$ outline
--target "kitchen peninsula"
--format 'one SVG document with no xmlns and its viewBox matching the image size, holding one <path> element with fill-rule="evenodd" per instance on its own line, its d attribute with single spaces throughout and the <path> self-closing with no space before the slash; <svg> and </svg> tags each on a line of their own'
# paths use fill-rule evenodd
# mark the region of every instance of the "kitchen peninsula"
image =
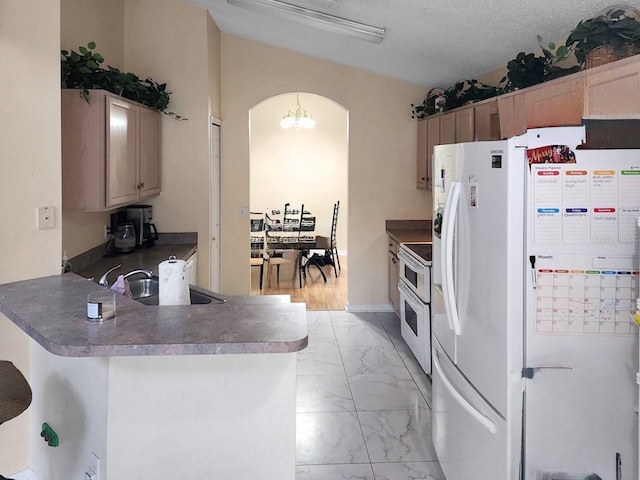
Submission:
<svg viewBox="0 0 640 480">
<path fill-rule="evenodd" d="M 99 324 L 86 321 L 86 294 L 103 288 L 74 273 L 53 276 L 0 285 L 0 311 L 32 338 L 32 372 L 47 391 L 37 392 L 47 400 L 46 417 L 35 421 L 48 423 L 61 437 L 57 454 L 49 457 L 52 464 L 42 467 L 62 478 L 78 478 L 77 472 L 86 470 L 90 451 L 100 457 L 100 479 L 143 478 L 176 478 L 295 479 L 295 421 L 296 353 L 308 344 L 305 305 L 285 303 L 279 297 L 273 302 L 256 302 L 246 297 L 232 297 L 222 304 L 179 306 L 147 306 L 117 294 L 117 317 Z"/>
</svg>

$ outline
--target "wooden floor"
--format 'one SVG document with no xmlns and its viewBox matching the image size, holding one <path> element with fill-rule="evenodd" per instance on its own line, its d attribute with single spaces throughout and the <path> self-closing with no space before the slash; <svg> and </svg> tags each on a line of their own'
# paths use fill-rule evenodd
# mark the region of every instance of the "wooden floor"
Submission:
<svg viewBox="0 0 640 480">
<path fill-rule="evenodd" d="M 341 270 L 338 270 L 338 278 L 335 277 L 333 266 L 323 266 L 327 281 L 325 285 L 320 273 L 315 266 L 311 267 L 303 281 L 302 288 L 300 288 L 296 270 L 292 265 L 282 265 L 280 272 L 280 281 L 276 281 L 276 269 L 272 268 L 270 283 L 265 276 L 262 293 L 259 289 L 259 267 L 252 267 L 251 284 L 251 295 L 270 295 L 285 294 L 290 295 L 292 302 L 298 303 L 305 302 L 308 310 L 344 310 L 347 302 L 347 256 L 340 256 Z"/>
</svg>

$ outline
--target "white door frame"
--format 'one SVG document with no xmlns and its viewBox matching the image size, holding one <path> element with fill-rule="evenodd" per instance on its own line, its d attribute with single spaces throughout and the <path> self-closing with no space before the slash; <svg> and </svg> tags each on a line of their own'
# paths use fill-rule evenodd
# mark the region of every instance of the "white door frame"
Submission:
<svg viewBox="0 0 640 480">
<path fill-rule="evenodd" d="M 220 292 L 221 252 L 221 201 L 222 197 L 221 192 L 221 163 L 222 147 L 221 145 L 222 121 L 210 115 L 209 130 L 210 183 L 209 192 L 209 235 L 210 257 L 210 290 L 216 292 Z"/>
</svg>

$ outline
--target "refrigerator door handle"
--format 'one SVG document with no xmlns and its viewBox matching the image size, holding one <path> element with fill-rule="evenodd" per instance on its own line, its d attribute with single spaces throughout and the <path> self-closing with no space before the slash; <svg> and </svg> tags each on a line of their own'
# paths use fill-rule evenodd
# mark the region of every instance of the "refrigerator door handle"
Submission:
<svg viewBox="0 0 640 480">
<path fill-rule="evenodd" d="M 495 434 L 497 430 L 495 423 L 489 418 L 481 413 L 460 394 L 450 382 L 444 373 L 438 358 L 439 354 L 439 350 L 435 350 L 432 358 L 433 366 L 438 372 L 443 384 L 449 392 L 464 409 L 471 415 L 484 427 L 491 433 Z"/>
<path fill-rule="evenodd" d="M 443 247 L 441 251 L 442 279 L 442 285 L 445 308 L 450 327 L 458 337 L 461 333 L 460 322 L 456 304 L 453 273 L 453 254 L 454 230 L 457 213 L 461 187 L 461 183 L 452 181 L 445 206 L 443 235 Z"/>
</svg>

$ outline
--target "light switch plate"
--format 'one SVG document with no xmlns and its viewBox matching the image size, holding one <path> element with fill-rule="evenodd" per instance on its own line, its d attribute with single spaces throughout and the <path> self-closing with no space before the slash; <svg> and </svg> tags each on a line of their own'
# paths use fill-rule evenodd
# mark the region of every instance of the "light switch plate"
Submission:
<svg viewBox="0 0 640 480">
<path fill-rule="evenodd" d="M 55 227 L 55 207 L 51 206 L 47 206 L 43 207 L 38 207 L 38 229 L 51 229 Z"/>
</svg>

